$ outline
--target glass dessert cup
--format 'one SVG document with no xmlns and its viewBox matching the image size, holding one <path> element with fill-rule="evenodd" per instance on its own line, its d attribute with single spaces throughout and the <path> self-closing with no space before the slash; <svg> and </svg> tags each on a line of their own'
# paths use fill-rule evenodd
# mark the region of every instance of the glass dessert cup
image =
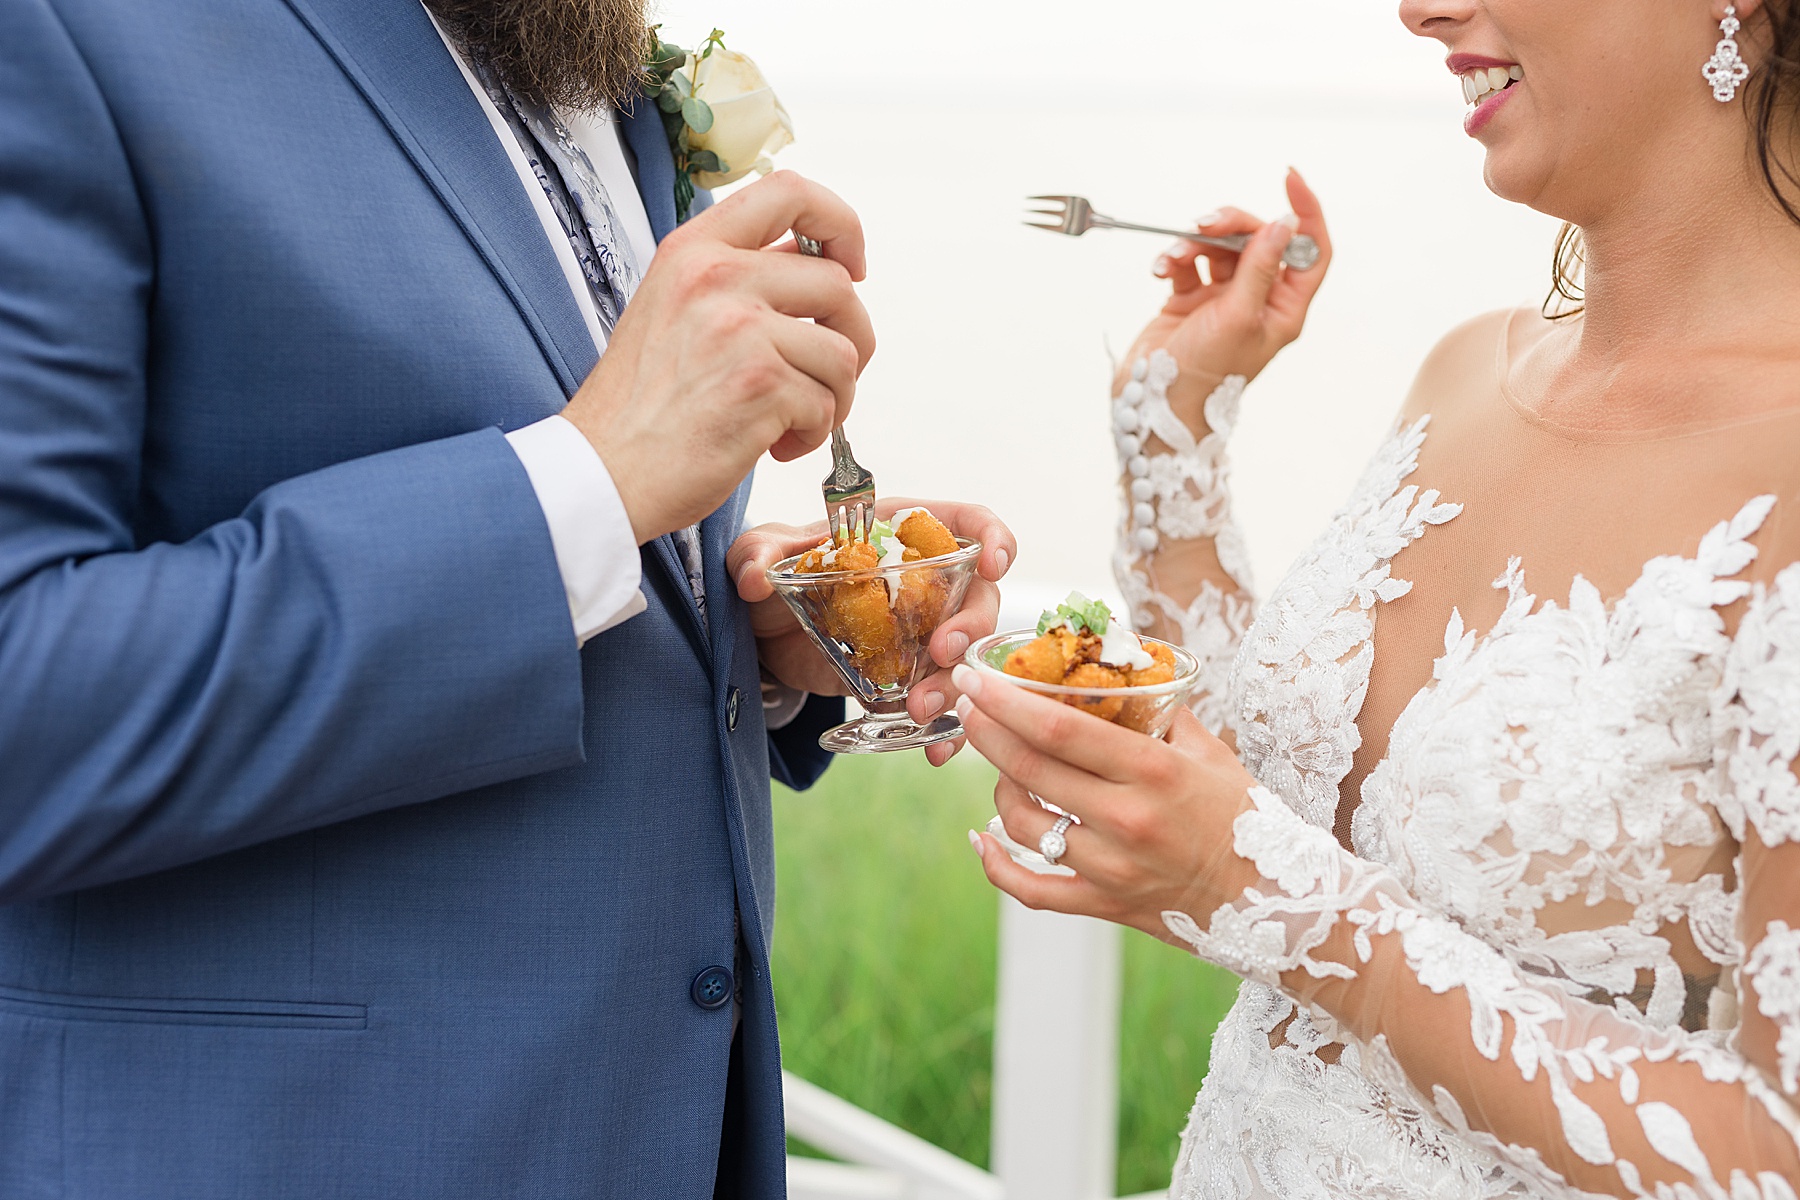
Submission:
<svg viewBox="0 0 1800 1200">
<path fill-rule="evenodd" d="M 1062 701 L 1128 728 L 1159 738 L 1165 736 L 1180 708 L 1187 703 L 1198 685 L 1200 672 L 1199 659 L 1180 646 L 1141 636 L 1143 644 L 1162 644 L 1172 652 L 1177 667 L 1174 680 L 1149 686 L 1106 688 L 1054 685 L 1007 674 L 1003 667 L 1014 651 L 1038 639 L 1035 629 L 993 634 L 970 647 L 964 656 L 969 667 L 1019 688 Z"/>
<path fill-rule="evenodd" d="M 1199 682 L 1200 662 L 1181 646 L 1162 642 L 1174 655 L 1177 673 L 1172 681 L 1148 686 L 1111 688 L 1081 687 L 1050 684 L 1007 674 L 1003 667 L 1014 651 L 1038 639 L 1036 629 L 995 634 L 972 645 L 964 656 L 969 667 L 1027 691 L 1054 698 L 1117 724 L 1159 738 L 1165 737 L 1181 707 L 1188 703 Z M 987 829 L 1016 862 L 1039 874 L 1069 876 L 1076 873 L 1062 865 L 1049 863 L 1037 850 L 1023 845 L 1010 837 L 998 815 L 988 822 Z M 1033 794 L 1038 804 L 1059 816 L 1067 815 L 1062 809 Z M 1154 643 L 1159 640 L 1140 636 L 1141 643 Z"/>
<path fill-rule="evenodd" d="M 806 573 L 797 572 L 798 555 L 769 568 L 765 577 L 794 613 L 806 634 L 837 670 L 866 715 L 825 732 L 818 743 L 832 753 L 859 754 L 892 752 L 922 747 L 961 736 L 961 722 L 948 713 L 920 726 L 906 714 L 906 701 L 912 687 L 934 669 L 927 646 L 934 631 L 960 610 L 974 576 L 982 544 L 959 537 L 957 553 L 888 567 Z"/>
</svg>

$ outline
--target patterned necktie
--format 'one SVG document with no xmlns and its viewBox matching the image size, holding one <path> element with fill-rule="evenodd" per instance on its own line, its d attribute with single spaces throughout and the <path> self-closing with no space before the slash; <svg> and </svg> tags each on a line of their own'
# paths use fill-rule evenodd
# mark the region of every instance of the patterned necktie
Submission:
<svg viewBox="0 0 1800 1200">
<path fill-rule="evenodd" d="M 564 232 L 584 276 L 606 334 L 610 336 L 623 309 L 641 280 L 641 271 L 607 191 L 585 152 L 575 141 L 564 123 L 548 105 L 530 102 L 500 80 L 483 54 L 471 51 L 470 66 L 517 140 Z"/>
<path fill-rule="evenodd" d="M 641 281 L 642 272 L 604 184 L 585 153 L 550 106 L 529 101 L 505 84 L 479 51 L 471 50 L 468 56 L 472 70 L 517 141 L 560 224 L 586 282 L 604 332 L 610 336 L 624 308 Z M 704 629 L 707 616 L 701 536 L 698 524 L 674 533 L 673 537 Z"/>
</svg>

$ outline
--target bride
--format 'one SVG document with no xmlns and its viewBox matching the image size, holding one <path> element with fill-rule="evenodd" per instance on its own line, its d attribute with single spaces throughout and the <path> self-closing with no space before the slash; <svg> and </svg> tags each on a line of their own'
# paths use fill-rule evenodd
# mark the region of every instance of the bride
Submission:
<svg viewBox="0 0 1800 1200">
<path fill-rule="evenodd" d="M 1161 935 L 1244 977 L 1183 1139 L 1174 1197 L 1702 1196 L 1793 1200 L 1800 1174 L 1800 588 L 1800 161 L 1800 0 L 1489 0 L 1403 0 L 1408 28 L 1447 45 L 1494 192 L 1571 222 L 1559 251 L 1557 317 L 1526 310 L 1484 317 L 1450 333 L 1429 358 L 1391 433 L 1347 503 L 1278 587 L 1256 605 L 1225 492 L 1224 447 L 1243 387 L 1297 334 L 1323 271 L 1288 275 L 1276 260 L 1296 228 L 1330 247 L 1317 201 L 1296 175 L 1288 183 L 1296 219 L 1267 226 L 1234 211 L 1208 224 L 1208 232 L 1262 231 L 1240 261 L 1175 253 L 1158 265 L 1174 289 L 1114 386 L 1128 497 L 1116 565 L 1138 629 L 1184 643 L 1206 662 L 1205 693 L 1163 744 L 960 668 L 969 740 L 1002 770 L 996 802 L 1010 837 L 1034 846 L 1053 821 L 1028 792 L 1072 812 L 1063 878 L 1026 871 L 990 835 L 974 839 L 990 880 L 1028 905 L 1104 917 Z"/>
</svg>

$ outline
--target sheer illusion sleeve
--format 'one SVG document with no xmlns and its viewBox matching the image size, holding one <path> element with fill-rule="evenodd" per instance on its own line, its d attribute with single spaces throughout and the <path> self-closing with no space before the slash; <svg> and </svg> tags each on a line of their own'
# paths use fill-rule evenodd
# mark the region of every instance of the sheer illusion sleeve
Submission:
<svg viewBox="0 0 1800 1200">
<path fill-rule="evenodd" d="M 1329 833 L 1300 819 L 1279 797 L 1259 787 L 1233 825 L 1233 868 L 1249 883 L 1237 900 L 1206 914 L 1165 913 L 1165 923 L 1202 957 L 1286 993 L 1363 1050 L 1364 1069 L 1544 1194 L 1794 1200 L 1800 1173 L 1800 787 L 1792 766 L 1800 751 L 1800 565 L 1753 595 L 1713 701 L 1720 815 L 1740 846 L 1734 865 L 1740 894 L 1737 988 L 1720 993 L 1702 1033 L 1654 1026 L 1627 1003 L 1605 1008 L 1515 966 L 1494 947 L 1420 905 L 1386 870 L 1348 854 Z"/>
<path fill-rule="evenodd" d="M 1123 508 L 1114 555 L 1114 572 L 1137 632 L 1186 646 L 1201 661 L 1203 673 L 1192 704 L 1197 715 L 1215 734 L 1227 730 L 1227 682 L 1237 650 L 1254 617 L 1255 607 L 1246 551 L 1231 514 L 1226 447 L 1246 384 L 1244 377 L 1230 376 L 1205 402 L 1203 427 L 1194 431 L 1171 409 L 1167 395 L 1180 370 L 1172 357 L 1160 350 L 1137 362 L 1113 406 L 1114 437 L 1121 461 Z"/>
</svg>

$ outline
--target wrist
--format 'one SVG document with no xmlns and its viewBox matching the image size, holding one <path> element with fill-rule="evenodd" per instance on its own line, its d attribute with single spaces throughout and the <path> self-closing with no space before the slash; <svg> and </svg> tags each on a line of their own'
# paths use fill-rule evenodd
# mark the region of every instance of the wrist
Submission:
<svg viewBox="0 0 1800 1200">
<path fill-rule="evenodd" d="M 590 416 L 578 411 L 572 403 L 562 414 L 582 435 L 601 462 L 613 482 L 637 545 L 642 546 L 668 530 L 654 530 L 646 519 L 641 487 L 634 471 L 636 456 L 621 451 Z"/>
</svg>

